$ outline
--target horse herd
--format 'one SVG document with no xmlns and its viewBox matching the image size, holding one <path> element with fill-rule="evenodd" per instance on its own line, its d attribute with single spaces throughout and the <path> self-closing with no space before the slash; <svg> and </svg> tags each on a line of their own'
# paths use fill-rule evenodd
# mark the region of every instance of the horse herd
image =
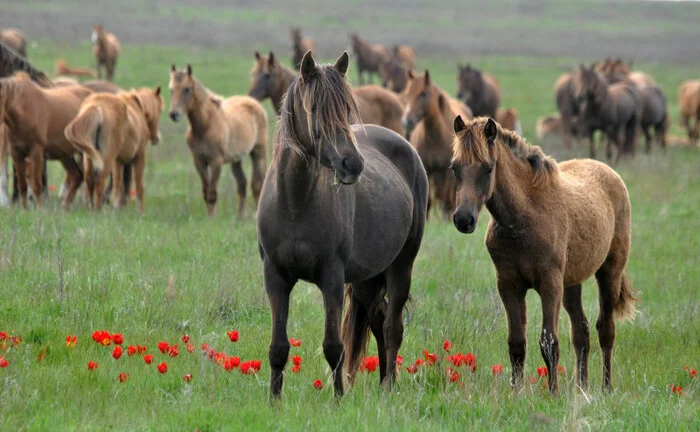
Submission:
<svg viewBox="0 0 700 432">
<path fill-rule="evenodd" d="M 601 310 L 596 323 L 603 361 L 603 389 L 611 389 L 615 320 L 634 317 L 636 300 L 626 268 L 631 244 L 631 205 L 622 178 L 607 165 L 591 159 L 557 162 L 519 136 L 515 110 L 499 110 L 501 92 L 497 79 L 468 65 L 458 65 L 458 98 L 453 98 L 437 86 L 429 72 L 415 73 L 415 51 L 401 44 L 391 49 L 366 43 L 354 34 L 350 38 L 361 82 L 378 72 L 386 86 L 365 85 L 352 89 L 346 79 L 350 58 L 346 52 L 333 64 L 318 65 L 311 54 L 314 44 L 293 28 L 292 70 L 281 64 L 276 55 L 255 53 L 249 95 L 224 98 L 208 90 L 189 65 L 179 70 L 173 63 L 169 72 L 170 120 L 188 119 L 187 144 L 191 150 L 209 215 L 215 212 L 218 181 L 224 164 L 230 164 L 239 189 L 239 216 L 244 217 L 247 181 L 240 164 L 246 154 L 252 158 L 251 186 L 257 209 L 258 247 L 263 263 L 264 281 L 272 312 L 272 338 L 269 350 L 271 395 L 280 397 L 290 347 L 287 331 L 290 293 L 299 279 L 316 284 L 321 290 L 325 312 L 324 355 L 332 370 L 336 395 L 343 395 L 345 376 L 352 383 L 371 332 L 377 342 L 381 383 L 390 390 L 396 378 L 396 359 L 403 340 L 403 309 L 409 297 L 414 261 L 420 249 L 427 215 L 434 198 L 460 233 L 473 233 L 483 206 L 492 214 L 485 241 L 497 272 L 497 289 L 506 310 L 513 386 L 522 386 L 526 347 L 526 290 L 535 289 L 542 300 L 543 326 L 538 343 L 549 372 L 549 391 L 558 393 L 557 368 L 559 357 L 558 321 L 562 304 L 570 317 L 578 384 L 584 390 L 588 385 L 589 327 L 581 302 L 581 284 L 593 275 L 597 279 Z M 90 205 L 99 208 L 111 173 L 114 206 L 125 203 L 125 173 L 133 168 L 139 209 L 143 210 L 143 170 L 147 145 L 159 142 L 158 122 L 164 106 L 160 88 L 123 91 L 117 88 L 52 81 L 0 43 L 0 72 L 18 68 L 27 74 L 0 79 L 0 114 L 15 166 L 22 204 L 27 206 L 27 175 L 31 176 L 36 203 L 40 206 L 44 155 L 60 160 L 68 174 L 64 205 L 68 205 L 83 179 Z M 594 130 L 603 130 L 610 144 L 618 145 L 618 153 L 631 153 L 638 129 L 653 128 L 662 143 L 669 122 L 665 96 L 650 76 L 629 70 L 629 65 L 610 60 L 601 65 L 579 67 L 556 83 L 556 100 L 562 115 L 552 121 L 567 139 L 578 134 L 593 139 Z M 270 98 L 279 124 L 268 168 L 268 118 L 260 102 Z M 698 118 L 700 111 L 686 97 L 683 116 Z M 98 57 L 112 78 L 116 58 Z M 681 92 L 700 104 L 697 87 L 687 86 Z M 101 27 L 92 39 L 100 47 L 109 40 Z M 75 153 L 82 153 L 83 169 L 76 160 Z M 689 134 L 697 139 L 697 124 Z"/>
</svg>

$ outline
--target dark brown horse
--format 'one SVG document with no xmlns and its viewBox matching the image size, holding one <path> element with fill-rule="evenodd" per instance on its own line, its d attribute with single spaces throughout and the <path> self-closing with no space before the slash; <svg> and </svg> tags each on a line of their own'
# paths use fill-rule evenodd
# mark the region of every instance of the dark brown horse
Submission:
<svg viewBox="0 0 700 432">
<path fill-rule="evenodd" d="M 615 161 L 616 165 L 624 153 L 633 157 L 636 145 L 637 131 L 640 126 L 642 107 L 640 96 L 635 86 L 624 83 L 618 83 L 609 85 L 603 75 L 595 70 L 594 66 L 588 67 L 581 65 L 572 78 L 573 90 L 579 105 L 580 118 L 578 122 L 584 130 L 589 139 L 591 158 L 595 158 L 595 146 L 594 135 L 595 131 L 600 130 L 604 133 L 608 141 L 606 153 L 609 161 L 612 157 L 611 144 L 615 144 L 618 149 Z"/>
<path fill-rule="evenodd" d="M 563 143 L 565 148 L 570 148 L 572 137 L 578 136 L 582 133 L 577 126 L 579 113 L 579 107 L 574 94 L 572 75 L 571 73 L 567 73 L 560 76 L 555 83 L 553 90 L 557 107 L 560 114 L 561 127 L 561 131 L 563 138 Z"/>
<path fill-rule="evenodd" d="M 262 102 L 269 97 L 273 107 L 278 117 L 282 106 L 283 99 L 287 92 L 288 87 L 292 84 L 296 77 L 297 73 L 279 63 L 279 62 L 271 51 L 268 56 L 262 56 L 257 50 L 255 53 L 255 63 L 251 73 L 251 84 L 248 93 L 248 95 Z"/>
<path fill-rule="evenodd" d="M 498 291 L 507 314 L 509 351 L 512 367 L 512 385 L 522 386 L 526 349 L 526 292 L 533 287 L 542 300 L 543 326 L 539 343 L 548 371 L 550 392 L 556 393 L 558 388 L 557 369 L 559 358 L 558 322 L 562 303 L 570 317 L 572 340 L 575 349 L 578 385 L 587 389 L 588 356 L 590 351 L 589 326 L 583 309 L 581 297 L 582 283 L 595 274 L 599 290 L 600 314 L 596 324 L 603 358 L 603 389 L 610 389 L 612 384 L 612 355 L 615 338 L 615 319 L 632 318 L 635 312 L 633 291 L 626 270 L 631 238 L 631 206 L 626 187 L 619 175 L 605 164 L 588 159 L 573 160 L 558 164 L 538 147 L 529 145 L 516 134 L 502 128 L 489 118 L 477 118 L 466 123 L 458 116 L 454 122 L 455 137 L 453 152 L 452 169 L 458 181 L 457 208 L 453 216 L 454 225 L 462 233 L 474 232 L 480 210 L 484 203 L 491 216 L 485 243 L 496 270 Z"/>
<path fill-rule="evenodd" d="M 406 88 L 408 81 L 408 70 L 399 59 L 393 58 L 388 61 L 381 64 L 379 68 L 379 74 L 382 80 L 382 86 L 400 94 Z"/>
<path fill-rule="evenodd" d="M 488 116 L 494 118 L 496 114 L 501 98 L 499 84 L 495 77 L 484 73 L 468 64 L 465 66 L 458 65 L 458 87 L 457 98 L 463 101 L 472 111 L 475 116 Z"/>
<path fill-rule="evenodd" d="M 295 27 L 290 30 L 290 35 L 292 46 L 292 54 L 291 58 L 294 69 L 298 70 L 303 56 L 307 51 L 315 52 L 315 45 L 312 39 L 302 37 L 301 28 Z"/>
<path fill-rule="evenodd" d="M 391 57 L 389 49 L 382 45 L 373 45 L 361 39 L 357 34 L 353 33 L 350 37 L 351 46 L 355 55 L 358 71 L 359 85 L 364 85 L 364 78 L 363 74 L 367 72 L 370 84 L 373 80 L 372 77 L 376 72 L 378 75 L 380 65 L 388 61 Z"/>
<path fill-rule="evenodd" d="M 287 331 L 290 295 L 297 281 L 304 280 L 315 284 L 321 289 L 325 310 L 325 331 L 323 351 L 332 371 L 336 396 L 344 394 L 343 367 L 345 361 L 351 382 L 359 366 L 370 330 L 376 338 L 380 363 L 380 380 L 390 390 L 395 377 L 397 355 L 403 339 L 402 310 L 409 297 L 412 267 L 421 244 L 425 220 L 428 187 L 426 175 L 418 155 L 402 137 L 389 130 L 370 125 L 363 127 L 349 125 L 350 115 L 357 115 L 357 109 L 345 77 L 350 59 L 345 52 L 334 65 L 318 66 L 309 52 L 302 61 L 301 74 L 288 90 L 279 122 L 272 163 L 265 179 L 257 215 L 259 251 L 264 264 L 264 281 L 272 312 L 272 333 L 269 355 L 271 371 L 270 389 L 272 397 L 280 397 L 290 347 Z M 345 285 L 350 304 L 341 330 Z"/>
</svg>

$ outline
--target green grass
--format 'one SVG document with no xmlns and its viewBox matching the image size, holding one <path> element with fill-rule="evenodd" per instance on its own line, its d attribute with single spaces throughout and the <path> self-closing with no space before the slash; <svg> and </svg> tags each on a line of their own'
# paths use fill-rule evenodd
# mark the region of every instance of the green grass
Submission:
<svg viewBox="0 0 700 432">
<path fill-rule="evenodd" d="M 601 358 L 595 330 L 591 332 L 590 393 L 582 397 L 573 384 L 574 361 L 565 312 L 560 323 L 561 364 L 567 369 L 560 396 L 553 399 L 536 383 L 517 395 L 510 389 L 505 317 L 496 291 L 493 267 L 482 242 L 487 220 L 484 214 L 475 235 L 461 236 L 450 224 L 431 218 L 414 271 L 413 300 L 407 311 L 405 339 L 401 354 L 411 363 L 426 349 L 439 353 L 444 339 L 451 339 L 455 351 L 475 353 L 479 367 L 473 376 L 463 371 L 465 386 L 446 384 L 441 368 L 427 369 L 415 376 L 402 372 L 394 394 L 381 392 L 377 374 L 362 375 L 339 404 L 334 400 L 321 345 L 323 330 L 322 298 L 315 287 L 300 283 L 293 292 L 289 334 L 304 343 L 291 351 L 305 358 L 300 374 L 287 373 L 282 402 L 273 408 L 267 405 L 269 367 L 266 363 L 270 324 L 253 219 L 236 220 L 232 175 L 222 175 L 217 217 L 206 219 L 200 185 L 184 140 L 185 124 L 173 124 L 163 115 L 161 144 L 150 149 L 146 177 L 146 214 L 139 218 L 132 203 L 118 215 L 109 210 L 93 215 L 78 198 L 71 213 L 60 212 L 54 195 L 43 211 L 0 208 L 0 330 L 24 337 L 22 345 L 0 352 L 11 364 L 0 373 L 0 430 L 227 430 L 250 429 L 281 430 L 531 430 L 590 429 L 597 430 L 699 430 L 699 380 L 691 381 L 683 366 L 700 367 L 700 325 L 698 306 L 700 239 L 700 178 L 697 149 L 669 149 L 665 156 L 656 149 L 651 157 L 641 155 L 618 170 L 628 185 L 633 207 L 633 245 L 629 263 L 629 275 L 640 294 L 642 315 L 633 323 L 618 324 L 613 394 L 601 393 Z M 117 83 L 125 87 L 167 84 L 169 65 L 190 63 L 203 82 L 221 95 L 247 91 L 252 53 L 126 45 L 117 72 Z M 550 85 L 572 59 L 485 56 L 471 61 L 498 76 L 504 90 L 504 105 L 518 106 L 527 137 L 533 135 L 535 118 L 554 110 Z M 109 348 L 99 347 L 89 337 L 96 328 L 124 333 L 125 345 L 145 344 L 157 360 L 149 367 L 137 356 L 112 360 Z M 51 71 L 57 53 L 77 65 L 91 64 L 90 45 L 68 46 L 42 40 L 31 53 L 36 66 Z M 263 359 L 263 368 L 258 377 L 226 372 L 203 356 L 198 347 L 203 343 L 246 359 Z M 638 67 L 653 74 L 668 92 L 674 123 L 677 116 L 675 88 L 682 80 L 692 77 L 698 65 L 672 67 L 647 63 Z M 543 362 L 536 343 L 542 317 L 537 294 L 528 295 L 529 319 L 526 375 L 534 375 Z M 455 87 L 456 59 L 423 58 L 436 81 L 451 93 Z M 181 341 L 179 357 L 170 359 L 157 352 L 156 344 L 163 339 L 175 344 L 186 331 L 192 338 L 196 353 L 188 354 Z M 591 281 L 584 286 L 584 306 L 591 324 L 597 317 L 597 289 Z M 545 149 L 561 157 L 586 155 L 583 146 L 570 153 L 555 147 Z M 59 184 L 63 175 L 54 162 L 50 166 L 50 184 Z M 71 350 L 63 345 L 67 334 L 79 335 L 78 347 Z M 227 340 L 226 330 L 239 329 L 242 338 L 235 345 Z M 668 384 L 683 385 L 685 396 L 669 395 Z M 491 377 L 490 364 L 504 364 L 503 376 Z M 164 376 L 157 373 L 155 364 L 166 360 L 171 368 Z M 319 377 L 326 384 L 322 392 L 314 390 L 311 383 Z M 131 375 L 126 384 L 116 382 L 120 371 Z M 91 359 L 100 365 L 91 373 L 86 366 Z M 184 373 L 194 374 L 191 384 L 181 381 Z M 42 348 L 48 349 L 42 363 L 37 358 Z"/>
</svg>

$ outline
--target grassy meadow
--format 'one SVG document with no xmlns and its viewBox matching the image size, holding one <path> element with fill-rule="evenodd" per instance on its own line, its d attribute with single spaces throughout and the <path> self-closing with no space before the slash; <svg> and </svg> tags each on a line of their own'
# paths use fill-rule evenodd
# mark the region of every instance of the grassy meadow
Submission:
<svg viewBox="0 0 700 432">
<path fill-rule="evenodd" d="M 568 317 L 563 310 L 560 326 L 561 365 L 566 369 L 559 397 L 551 398 L 537 378 L 520 393 L 511 391 L 505 315 L 495 287 L 495 274 L 483 242 L 488 217 L 483 214 L 475 234 L 461 236 L 452 225 L 432 216 L 414 270 L 412 300 L 405 314 L 404 365 L 394 394 L 380 390 L 378 373 L 362 374 L 341 402 L 334 401 L 329 369 L 322 353 L 323 303 L 316 287 L 300 283 L 293 292 L 288 335 L 303 341 L 291 354 L 304 358 L 300 373 L 286 372 L 283 399 L 273 407 L 267 404 L 269 371 L 267 360 L 270 318 L 257 248 L 252 198 L 246 220 L 235 219 L 235 187 L 231 173 L 223 172 L 216 217 L 206 218 L 200 185 L 184 137 L 186 122 L 173 124 L 164 113 L 161 122 L 162 141 L 150 149 L 145 178 L 145 216 L 139 217 L 133 202 L 118 215 L 107 209 L 98 215 L 87 211 L 80 196 L 69 213 L 60 211 L 55 191 L 43 210 L 0 209 L 0 331 L 22 336 L 23 343 L 0 351 L 10 366 L 0 369 L 0 430 L 533 430 L 700 430 L 700 381 L 691 379 L 683 367 L 700 368 L 700 178 L 698 149 L 670 148 L 664 155 L 657 147 L 649 157 L 640 150 L 635 160 L 618 168 L 629 189 L 633 208 L 633 241 L 628 270 L 640 298 L 641 315 L 633 323 L 618 323 L 612 394 L 601 393 L 602 361 L 594 324 L 597 314 L 597 288 L 591 280 L 584 286 L 584 306 L 591 325 L 590 390 L 585 395 L 576 389 Z M 125 44 L 116 75 L 121 87 L 167 85 L 169 65 L 192 63 L 195 75 L 215 92 L 227 95 L 247 92 L 254 49 L 266 47 L 253 44 L 244 51 Z M 550 86 L 561 72 L 579 61 L 573 58 L 483 55 L 469 60 L 499 78 L 504 92 L 503 105 L 518 107 L 526 137 L 533 138 L 536 118 L 555 110 Z M 428 350 L 444 357 L 443 340 L 450 339 L 454 351 L 474 353 L 478 366 L 474 374 L 461 367 L 461 384 L 446 380 L 444 362 L 412 376 L 404 368 Z M 38 68 L 51 71 L 58 56 L 77 66 L 92 64 L 90 45 L 39 40 L 30 57 Z M 682 80 L 695 77 L 700 63 L 682 65 L 636 64 L 655 77 L 667 92 L 674 125 L 671 134 L 680 135 L 675 89 Z M 544 365 L 537 342 L 541 326 L 540 298 L 531 292 L 528 296 L 528 346 L 526 377 L 537 377 L 537 367 Z M 139 354 L 112 359 L 111 349 L 92 342 L 91 333 L 103 329 L 124 334 L 124 345 L 146 345 L 156 360 L 147 366 Z M 246 360 L 263 360 L 258 376 L 225 371 L 199 350 L 202 343 Z M 454 58 L 421 53 L 419 62 L 447 92 L 454 94 L 456 69 Z M 544 149 L 560 159 L 586 156 L 584 144 L 568 151 L 552 144 Z M 161 354 L 156 346 L 161 340 L 180 344 L 178 357 Z M 58 186 L 64 176 L 56 163 L 50 163 L 49 183 Z M 180 338 L 187 332 L 195 351 L 189 354 Z M 241 334 L 237 343 L 230 342 L 225 332 L 236 328 Z M 78 335 L 76 348 L 65 347 L 66 335 Z M 671 394 L 669 384 L 683 386 L 683 396 Z M 491 365 L 503 364 L 503 375 L 492 376 Z M 168 372 L 159 375 L 155 364 L 168 362 Z M 317 378 L 325 384 L 320 392 L 312 386 Z M 130 376 L 123 384 L 116 379 L 122 371 Z M 88 361 L 98 362 L 99 368 L 89 372 Z M 190 382 L 183 381 L 183 374 L 193 374 Z M 356 81 L 354 64 L 348 75 Z M 273 131 L 272 109 L 266 101 Z M 373 342 L 368 352 L 377 354 Z"/>
</svg>

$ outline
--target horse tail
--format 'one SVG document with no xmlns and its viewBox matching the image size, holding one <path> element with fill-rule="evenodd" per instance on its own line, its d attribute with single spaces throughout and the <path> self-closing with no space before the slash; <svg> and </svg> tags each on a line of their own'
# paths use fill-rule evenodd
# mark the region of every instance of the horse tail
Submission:
<svg viewBox="0 0 700 432">
<path fill-rule="evenodd" d="M 91 106 L 86 109 L 81 111 L 77 117 L 67 125 L 64 132 L 66 137 L 77 151 L 81 152 L 92 162 L 95 172 L 99 172 L 103 170 L 104 166 L 103 160 L 99 151 L 102 125 L 104 120 L 102 109 L 96 106 Z"/>
<path fill-rule="evenodd" d="M 625 269 L 622 275 L 620 292 L 618 301 L 614 309 L 614 318 L 618 320 L 633 320 L 637 313 L 635 305 L 639 300 L 634 295 L 634 291 L 631 285 L 631 282 Z"/>
</svg>

